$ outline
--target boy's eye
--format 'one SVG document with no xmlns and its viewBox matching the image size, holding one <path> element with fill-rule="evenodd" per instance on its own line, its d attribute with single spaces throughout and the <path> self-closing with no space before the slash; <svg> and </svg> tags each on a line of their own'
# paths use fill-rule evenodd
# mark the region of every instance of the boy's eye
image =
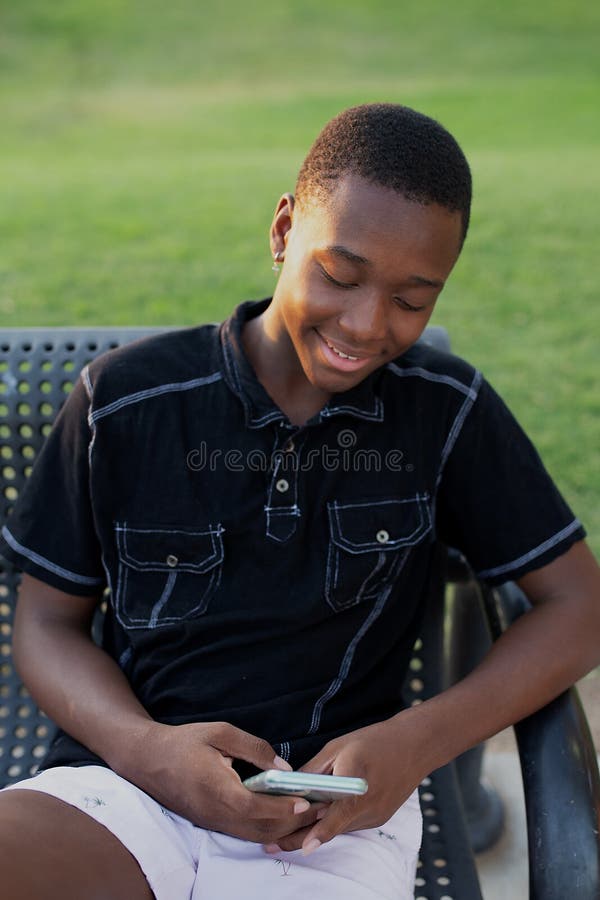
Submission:
<svg viewBox="0 0 600 900">
<path fill-rule="evenodd" d="M 418 312 L 423 311 L 426 307 L 423 305 L 413 305 L 409 303 L 405 300 L 398 297 L 393 298 L 395 303 L 402 308 L 410 312 Z"/>
<path fill-rule="evenodd" d="M 359 286 L 355 283 L 351 283 L 343 282 L 335 278 L 319 263 L 319 268 L 322 274 L 327 281 L 343 289 L 348 289 Z M 423 305 L 414 305 L 399 297 L 394 297 L 393 299 L 396 304 L 407 311 L 416 313 L 424 310 L 427 307 Z"/>
<path fill-rule="evenodd" d="M 327 281 L 337 286 L 346 289 L 358 286 L 354 283 L 347 283 L 340 281 L 332 276 L 327 271 L 323 266 L 319 266 L 321 272 Z"/>
</svg>

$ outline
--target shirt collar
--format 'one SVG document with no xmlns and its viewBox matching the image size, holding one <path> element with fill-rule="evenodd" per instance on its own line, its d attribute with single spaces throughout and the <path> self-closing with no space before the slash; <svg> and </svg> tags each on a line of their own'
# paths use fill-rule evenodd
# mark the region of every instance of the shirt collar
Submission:
<svg viewBox="0 0 600 900">
<path fill-rule="evenodd" d="M 269 306 L 272 297 L 257 301 L 246 301 L 240 304 L 221 326 L 220 333 L 224 364 L 224 378 L 229 387 L 240 399 L 244 408 L 246 425 L 251 428 L 258 428 L 275 421 L 287 422 L 287 417 L 277 406 L 259 381 L 244 351 L 241 336 L 244 324 L 252 318 L 259 315 Z M 327 405 L 315 416 L 306 423 L 311 424 L 342 414 L 372 421 L 383 421 L 383 403 L 376 390 L 382 370 L 376 370 L 350 390 L 333 395 Z"/>
</svg>

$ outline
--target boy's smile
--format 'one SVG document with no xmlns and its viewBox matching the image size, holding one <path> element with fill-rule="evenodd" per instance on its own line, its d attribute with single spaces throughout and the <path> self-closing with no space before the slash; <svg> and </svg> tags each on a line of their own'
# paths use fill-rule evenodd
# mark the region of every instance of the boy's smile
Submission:
<svg viewBox="0 0 600 900">
<path fill-rule="evenodd" d="M 272 303 L 245 333 L 245 347 L 259 378 L 278 403 L 284 394 L 289 404 L 320 409 L 333 393 L 349 390 L 373 371 L 403 353 L 419 338 L 433 311 L 436 300 L 459 255 L 462 233 L 461 215 L 433 203 L 426 206 L 406 199 L 403 195 L 354 175 L 345 175 L 326 199 L 310 201 L 301 207 L 288 194 L 280 199 L 271 228 L 271 249 L 285 252 L 285 260 Z"/>
<path fill-rule="evenodd" d="M 321 348 L 332 366 L 340 371 L 347 371 L 349 372 L 358 370 L 368 363 L 371 355 L 364 352 L 360 349 L 350 348 L 338 341 L 335 344 L 331 342 L 322 334 L 317 331 L 323 342 L 324 346 Z"/>
</svg>

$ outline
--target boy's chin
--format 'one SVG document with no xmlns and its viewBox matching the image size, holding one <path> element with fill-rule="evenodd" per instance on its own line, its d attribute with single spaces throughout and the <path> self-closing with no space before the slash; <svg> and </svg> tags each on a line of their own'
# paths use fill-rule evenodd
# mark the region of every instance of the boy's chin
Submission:
<svg viewBox="0 0 600 900">
<path fill-rule="evenodd" d="M 320 374 L 308 379 L 310 383 L 315 390 L 327 395 L 343 393 L 357 385 L 366 378 L 368 373 L 333 373 L 324 375 Z"/>
</svg>

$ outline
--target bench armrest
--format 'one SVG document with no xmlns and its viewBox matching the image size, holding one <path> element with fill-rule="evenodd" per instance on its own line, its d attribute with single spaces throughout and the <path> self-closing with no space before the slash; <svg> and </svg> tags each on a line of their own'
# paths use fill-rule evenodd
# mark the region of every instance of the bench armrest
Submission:
<svg viewBox="0 0 600 900">
<path fill-rule="evenodd" d="M 515 725 L 523 781 L 527 822 L 531 900 L 592 900 L 600 896 L 600 843 L 599 839 L 600 783 L 596 753 L 582 706 L 576 688 L 571 688 L 541 709 Z M 493 638 L 497 639 L 513 621 L 530 608 L 529 601 L 515 584 L 509 583 L 493 590 L 483 587 L 483 604 Z"/>
</svg>

